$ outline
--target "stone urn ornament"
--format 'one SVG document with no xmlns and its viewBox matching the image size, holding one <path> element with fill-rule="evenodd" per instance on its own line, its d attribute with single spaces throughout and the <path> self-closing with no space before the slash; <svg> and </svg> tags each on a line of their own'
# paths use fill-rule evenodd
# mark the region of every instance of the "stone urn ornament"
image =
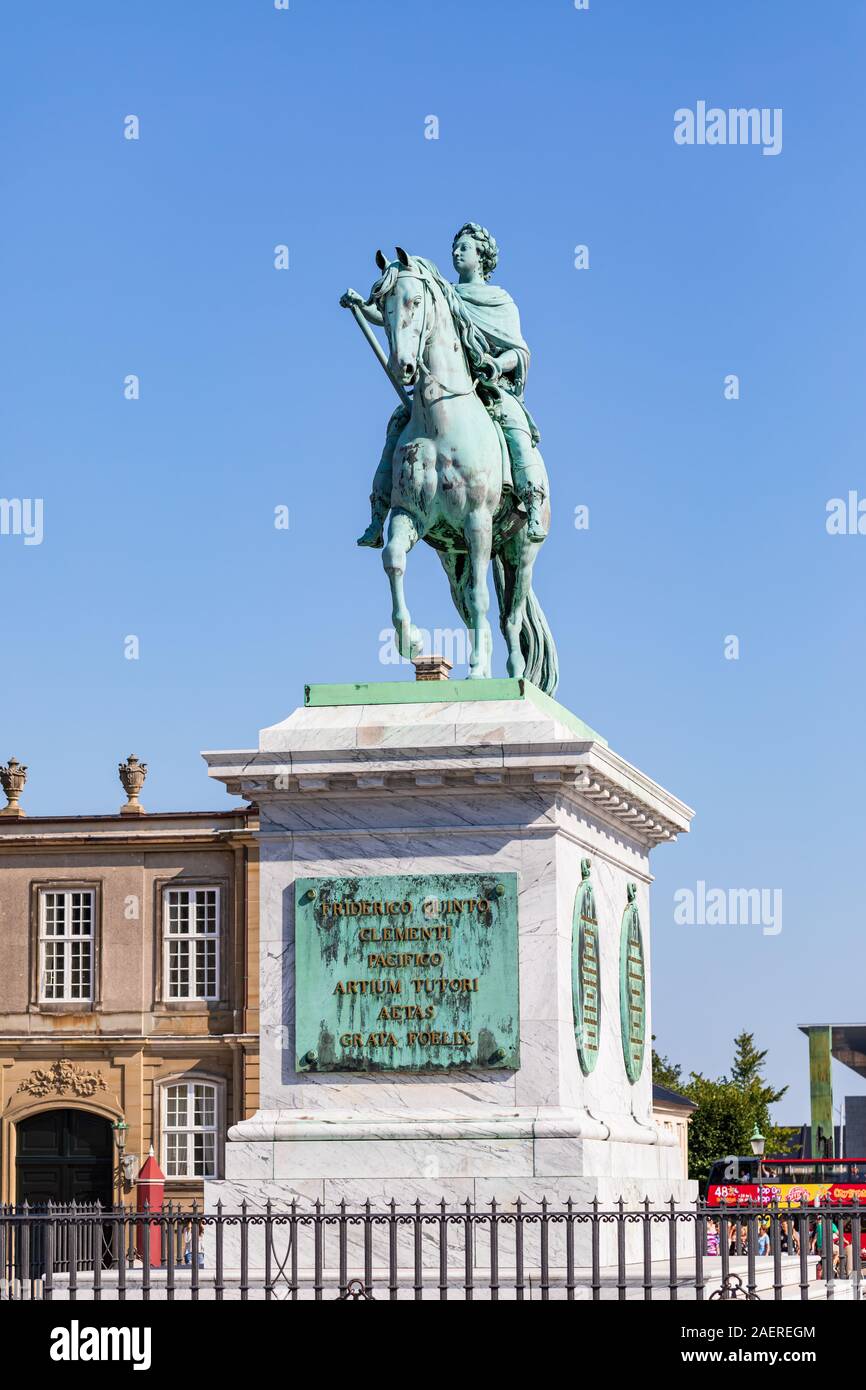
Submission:
<svg viewBox="0 0 866 1390">
<path fill-rule="evenodd" d="M 147 765 L 140 762 L 135 755 L 130 755 L 125 763 L 119 763 L 118 768 L 119 777 L 128 800 L 120 809 L 120 815 L 139 815 L 144 814 L 144 809 L 139 802 L 139 796 L 147 774 Z"/>
<path fill-rule="evenodd" d="M 14 758 L 10 758 L 7 766 L 0 766 L 0 782 L 6 795 L 8 804 L 0 811 L 0 815 L 12 818 L 21 818 L 26 814 L 19 805 L 19 798 L 25 787 L 28 769 Z"/>
</svg>

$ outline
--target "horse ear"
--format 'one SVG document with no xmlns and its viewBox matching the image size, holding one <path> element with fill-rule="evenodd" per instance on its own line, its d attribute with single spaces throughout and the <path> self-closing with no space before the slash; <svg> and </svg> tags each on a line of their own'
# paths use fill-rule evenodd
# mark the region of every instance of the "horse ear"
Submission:
<svg viewBox="0 0 866 1390">
<path fill-rule="evenodd" d="M 397 257 L 401 265 L 405 268 L 409 269 L 409 256 L 403 248 L 396 246 L 396 251 Z"/>
<path fill-rule="evenodd" d="M 375 256 L 375 262 L 380 271 L 384 272 L 387 267 L 387 261 L 381 249 L 377 249 Z"/>
</svg>

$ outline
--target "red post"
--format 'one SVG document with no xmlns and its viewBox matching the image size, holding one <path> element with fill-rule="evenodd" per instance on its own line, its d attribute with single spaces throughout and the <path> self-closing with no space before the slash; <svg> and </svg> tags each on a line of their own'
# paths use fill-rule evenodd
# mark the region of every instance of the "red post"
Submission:
<svg viewBox="0 0 866 1390">
<path fill-rule="evenodd" d="M 136 1211 L 143 1214 L 145 1207 L 150 1214 L 159 1214 L 163 1211 L 165 1176 L 156 1161 L 152 1149 L 140 1171 L 137 1180 Z M 149 1267 L 159 1267 L 162 1263 L 161 1221 L 151 1223 L 142 1222 L 137 1223 L 136 1236 L 136 1249 L 139 1256 L 144 1262 L 145 1238 L 145 1229 L 149 1234 Z"/>
</svg>

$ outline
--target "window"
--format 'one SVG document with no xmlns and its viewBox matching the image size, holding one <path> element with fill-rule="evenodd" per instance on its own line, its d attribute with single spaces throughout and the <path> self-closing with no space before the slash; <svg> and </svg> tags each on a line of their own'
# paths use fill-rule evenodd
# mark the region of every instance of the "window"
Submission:
<svg viewBox="0 0 866 1390">
<path fill-rule="evenodd" d="M 166 1178 L 207 1178 L 216 1176 L 217 1107 L 218 1087 L 213 1083 L 194 1081 L 168 1084 L 164 1088 L 163 1154 Z"/>
<path fill-rule="evenodd" d="M 215 888 L 169 888 L 164 891 L 164 997 L 170 1000 L 212 1000 L 218 998 L 219 972 L 219 890 Z"/>
<path fill-rule="evenodd" d="M 93 890 L 41 890 L 39 896 L 39 1002 L 91 1002 L 93 989 L 94 910 L 95 895 Z"/>
</svg>

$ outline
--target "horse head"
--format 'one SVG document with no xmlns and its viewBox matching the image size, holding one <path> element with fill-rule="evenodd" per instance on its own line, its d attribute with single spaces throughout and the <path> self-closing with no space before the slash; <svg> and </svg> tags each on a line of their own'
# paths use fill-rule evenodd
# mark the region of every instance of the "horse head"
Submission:
<svg viewBox="0 0 866 1390">
<path fill-rule="evenodd" d="M 435 322 L 433 287 L 427 275 L 424 265 L 398 246 L 395 261 L 388 262 L 381 251 L 376 252 L 376 264 L 383 273 L 370 293 L 381 311 L 391 352 L 389 366 L 396 380 L 405 386 L 414 386 L 427 342 Z"/>
</svg>

